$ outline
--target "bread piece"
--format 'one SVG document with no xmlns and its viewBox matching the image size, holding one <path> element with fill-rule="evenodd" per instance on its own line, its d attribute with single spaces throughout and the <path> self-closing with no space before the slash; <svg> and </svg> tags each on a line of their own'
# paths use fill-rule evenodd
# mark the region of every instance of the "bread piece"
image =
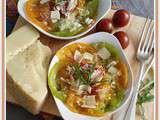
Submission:
<svg viewBox="0 0 160 120">
<path fill-rule="evenodd" d="M 18 53 L 23 51 L 29 46 L 35 42 L 39 37 L 40 36 L 37 30 L 34 29 L 31 25 L 27 24 L 11 34 L 11 35 L 7 37 L 6 44 L 6 62 L 7 62 L 11 59 L 12 59 L 13 56 L 18 54 Z"/>
<path fill-rule="evenodd" d="M 51 56 L 51 52 L 49 48 L 43 45 L 42 45 L 40 41 L 37 41 L 23 51 L 12 57 L 12 59 L 7 63 L 7 67 L 8 81 L 10 87 L 9 89 L 11 94 L 14 98 L 18 104 L 19 104 L 34 114 L 36 114 L 39 112 L 42 105 L 47 95 L 47 74 L 49 63 L 49 62 Z"/>
</svg>

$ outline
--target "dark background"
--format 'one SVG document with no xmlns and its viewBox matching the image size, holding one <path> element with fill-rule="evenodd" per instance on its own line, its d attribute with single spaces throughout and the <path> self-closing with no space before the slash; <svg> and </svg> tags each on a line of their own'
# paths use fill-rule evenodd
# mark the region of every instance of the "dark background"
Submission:
<svg viewBox="0 0 160 120">
<path fill-rule="evenodd" d="M 6 107 L 6 112 L 7 110 L 6 115 L 6 120 L 64 120 L 61 118 L 56 116 L 52 116 L 43 115 L 43 113 L 38 114 L 40 115 L 35 115 L 35 116 L 28 112 L 24 109 L 23 108 L 12 104 L 7 102 Z M 47 118 L 45 117 L 47 116 Z"/>
<path fill-rule="evenodd" d="M 28 112 L 22 108 L 9 103 L 8 102 L 6 107 L 7 111 L 6 116 L 7 118 L 5 119 L 10 120 L 44 120 L 41 115 L 34 116 L 32 115 Z"/>
</svg>

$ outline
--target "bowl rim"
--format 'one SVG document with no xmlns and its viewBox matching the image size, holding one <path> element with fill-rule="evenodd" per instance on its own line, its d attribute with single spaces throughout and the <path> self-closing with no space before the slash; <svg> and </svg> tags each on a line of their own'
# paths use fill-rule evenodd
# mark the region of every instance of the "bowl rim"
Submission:
<svg viewBox="0 0 160 120">
<path fill-rule="evenodd" d="M 97 24 L 100 20 L 102 20 L 111 8 L 111 0 L 107 0 L 109 3 L 108 7 L 109 6 L 107 10 L 104 14 L 105 15 L 103 15 L 97 20 L 96 21 L 91 27 L 86 30 L 85 31 L 73 36 L 65 37 L 57 36 L 52 34 L 48 32 L 47 32 L 37 25 L 30 20 L 28 18 L 25 12 L 24 11 L 24 4 L 22 5 L 23 2 L 21 1 L 25 1 L 24 0 L 20 0 L 18 1 L 18 5 L 17 9 L 18 7 L 18 11 L 20 15 L 20 17 L 21 15 L 23 19 L 24 19 L 39 31 L 44 34 L 52 38 L 54 38 L 60 40 L 67 40 L 79 38 L 91 31 Z M 25 0 L 26 1 L 24 2 L 28 1 L 29 0 Z M 24 12 L 25 16 L 23 14 Z M 22 9 L 23 7 L 23 11 Z"/>
<path fill-rule="evenodd" d="M 126 104 L 129 103 L 133 90 L 134 81 L 133 78 L 133 74 L 130 63 L 129 62 L 127 58 L 125 53 L 124 53 L 123 49 L 118 41 L 118 39 L 116 37 L 109 33 L 103 32 L 99 32 L 92 34 L 77 40 L 71 42 L 65 45 L 57 51 L 57 52 L 62 49 L 72 44 L 77 43 L 81 41 L 82 43 L 81 39 L 86 39 L 91 36 L 100 35 L 104 35 L 104 33 L 107 37 L 108 35 L 110 36 L 117 41 L 116 43 L 119 47 L 120 48 L 115 47 L 115 48 L 120 49 L 121 54 L 123 54 L 125 61 L 125 62 L 127 65 L 128 71 L 130 76 L 127 77 L 130 78 L 130 87 L 128 87 L 126 91 L 129 90 L 129 94 L 127 98 L 119 107 L 112 111 L 108 112 L 105 113 L 104 116 L 96 117 L 82 114 L 76 113 L 77 114 L 84 116 L 91 117 L 95 118 L 100 119 L 106 116 L 106 114 L 109 115 L 107 114 L 112 114 L 116 113 L 122 109 L 124 109 L 125 106 L 126 108 Z M 48 73 L 48 78 L 50 73 L 50 72 L 52 68 L 53 68 L 55 64 L 52 64 L 55 62 L 56 64 L 56 61 L 54 59 L 56 56 L 57 58 L 56 53 L 53 57 L 49 66 Z M 61 102 L 62 102 L 63 105 L 68 109 L 65 104 L 53 95 L 52 95 L 54 98 L 57 106 L 58 108 L 57 101 L 57 100 Z M 76 112 L 72 112 L 71 110 L 69 110 L 70 112 L 74 113 Z M 110 43 L 108 42 L 107 41 L 106 39 L 106 42 L 107 43 Z M 93 41 L 92 43 L 94 43 Z M 62 116 L 63 118 L 63 115 Z"/>
</svg>

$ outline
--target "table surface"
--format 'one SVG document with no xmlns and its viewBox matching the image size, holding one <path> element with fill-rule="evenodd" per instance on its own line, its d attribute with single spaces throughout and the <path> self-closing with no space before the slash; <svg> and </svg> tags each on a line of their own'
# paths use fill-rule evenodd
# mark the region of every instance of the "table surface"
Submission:
<svg viewBox="0 0 160 120">
<path fill-rule="evenodd" d="M 131 11 L 131 13 L 135 14 L 136 15 L 145 17 L 148 16 L 152 18 L 153 18 L 153 3 L 154 5 L 153 1 L 155 0 L 140 0 L 142 1 L 138 0 L 119 0 L 120 5 L 125 8 Z M 24 109 L 22 108 L 9 103 L 7 103 L 6 106 L 6 114 L 7 118 L 5 119 L 10 120 L 44 120 L 44 118 L 40 115 L 33 116 L 33 115 L 28 112 Z M 49 120 L 61 120 L 61 118 L 60 118 L 55 117 L 55 118 Z M 148 8 L 150 9 L 147 9 Z"/>
</svg>

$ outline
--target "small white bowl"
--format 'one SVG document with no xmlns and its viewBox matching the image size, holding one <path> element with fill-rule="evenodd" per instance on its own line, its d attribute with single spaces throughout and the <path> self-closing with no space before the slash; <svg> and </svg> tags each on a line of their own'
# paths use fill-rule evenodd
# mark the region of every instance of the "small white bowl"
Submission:
<svg viewBox="0 0 160 120">
<path fill-rule="evenodd" d="M 85 37 L 70 43 L 66 45 L 62 48 L 60 49 L 62 49 L 67 46 L 74 43 L 81 42 L 91 43 L 100 42 L 105 42 L 111 44 L 119 51 L 121 59 L 125 62 L 128 68 L 129 78 L 128 77 L 129 83 L 129 85 L 127 91 L 126 89 L 125 97 L 120 106 L 115 110 L 111 112 L 107 112 L 103 117 L 93 117 L 76 113 L 73 112 L 68 109 L 64 104 L 64 103 L 55 97 L 54 98 L 59 111 L 64 119 L 67 120 L 98 120 L 111 115 L 121 110 L 124 110 L 126 106 L 126 102 L 127 104 L 129 100 L 130 99 L 133 87 L 133 80 L 131 68 L 125 54 L 124 54 L 123 50 L 116 37 L 115 38 L 112 34 L 101 32 L 99 32 Z M 58 57 L 55 55 L 52 60 L 50 64 L 49 70 L 48 73 L 49 75 L 50 71 L 55 64 L 59 61 Z"/>
<path fill-rule="evenodd" d="M 99 0 L 98 14 L 96 19 L 96 23 L 91 26 L 93 27 L 91 27 L 87 30 L 74 36 L 66 37 L 62 37 L 51 34 L 45 31 L 41 28 L 35 24 L 30 20 L 28 18 L 25 12 L 24 7 L 26 3 L 28 0 L 19 0 L 18 5 L 18 11 L 21 16 L 27 21 L 31 24 L 37 29 L 44 34 L 48 36 L 53 38 L 66 40 L 78 38 L 84 35 L 93 29 L 98 22 L 102 19 L 111 8 L 111 0 Z"/>
</svg>

